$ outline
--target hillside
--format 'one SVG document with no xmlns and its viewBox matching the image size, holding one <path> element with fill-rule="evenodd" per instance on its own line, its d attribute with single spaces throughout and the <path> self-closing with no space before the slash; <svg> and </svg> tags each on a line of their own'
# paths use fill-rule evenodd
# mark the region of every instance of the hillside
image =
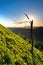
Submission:
<svg viewBox="0 0 43 65">
<path fill-rule="evenodd" d="M 31 48 L 31 44 L 27 41 L 26 41 L 18 35 L 14 33 L 8 29 L 1 25 L 0 26 L 0 65 L 32 65 L 32 60 Z M 33 56 L 34 60 L 33 61 L 34 61 L 34 65 L 43 65 L 43 52 L 39 51 L 38 49 L 34 48 L 34 58 Z"/>
<path fill-rule="evenodd" d="M 39 50 L 43 51 L 43 27 L 34 27 L 33 30 L 33 39 L 35 44 L 35 48 L 39 49 Z M 20 36 L 24 39 L 27 40 L 27 38 L 29 42 L 31 38 L 30 37 L 30 28 L 18 28 L 10 27 L 7 29 L 9 29 Z"/>
</svg>

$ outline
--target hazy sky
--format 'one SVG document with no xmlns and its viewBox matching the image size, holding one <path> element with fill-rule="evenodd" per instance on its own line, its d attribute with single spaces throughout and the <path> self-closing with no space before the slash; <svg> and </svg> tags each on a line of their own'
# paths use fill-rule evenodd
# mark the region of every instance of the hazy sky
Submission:
<svg viewBox="0 0 43 65">
<path fill-rule="evenodd" d="M 6 26 L 8 26 L 8 22 L 9 24 L 12 23 L 14 20 L 14 22 L 19 21 L 24 21 L 25 19 L 24 13 L 27 13 L 28 15 L 33 17 L 36 18 L 37 21 L 37 19 L 40 20 L 40 23 L 43 23 L 43 0 L 0 0 L 0 23 Z"/>
</svg>

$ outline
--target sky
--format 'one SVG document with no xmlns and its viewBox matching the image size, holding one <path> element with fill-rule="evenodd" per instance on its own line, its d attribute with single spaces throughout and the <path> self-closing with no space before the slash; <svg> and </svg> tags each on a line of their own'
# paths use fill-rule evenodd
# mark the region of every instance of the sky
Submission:
<svg viewBox="0 0 43 65">
<path fill-rule="evenodd" d="M 19 28 L 21 26 L 22 28 L 23 25 L 26 26 L 30 23 L 26 24 L 24 21 L 27 21 L 27 19 L 25 15 L 23 14 L 26 13 L 29 17 L 31 21 L 33 18 L 34 24 L 34 26 L 43 26 L 43 0 L 0 0 L 0 24 L 1 24 L 7 27 L 14 27 L 12 26 L 17 27 L 18 26 Z M 23 22 L 25 23 L 19 24 L 17 23 L 19 22 Z"/>
</svg>

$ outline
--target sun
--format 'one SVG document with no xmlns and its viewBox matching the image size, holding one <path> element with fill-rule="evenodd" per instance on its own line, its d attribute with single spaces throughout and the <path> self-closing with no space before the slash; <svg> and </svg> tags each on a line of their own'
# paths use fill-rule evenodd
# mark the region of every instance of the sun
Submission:
<svg viewBox="0 0 43 65">
<path fill-rule="evenodd" d="M 36 27 L 43 26 L 43 22 L 41 22 L 39 18 L 34 16 L 31 16 L 29 17 L 31 22 L 33 19 L 33 27 Z"/>
<path fill-rule="evenodd" d="M 30 21 L 33 21 L 31 20 L 36 21 L 36 17 L 34 16 L 29 16 Z"/>
</svg>

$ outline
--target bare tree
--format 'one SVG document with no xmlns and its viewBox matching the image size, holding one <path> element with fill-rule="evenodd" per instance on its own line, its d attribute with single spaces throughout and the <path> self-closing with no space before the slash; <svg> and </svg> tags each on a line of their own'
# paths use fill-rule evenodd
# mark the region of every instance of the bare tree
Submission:
<svg viewBox="0 0 43 65">
<path fill-rule="evenodd" d="M 33 20 L 31 21 L 29 18 L 27 14 L 25 12 L 25 16 L 29 19 L 27 20 L 30 20 L 29 22 L 31 27 L 31 32 L 30 30 L 31 35 L 30 33 L 31 37 L 31 40 L 32 46 L 31 50 L 32 54 L 32 63 L 33 61 L 32 65 L 34 65 L 34 61 L 33 63 L 34 58 L 33 47 L 34 47 L 33 40 Z"/>
</svg>

